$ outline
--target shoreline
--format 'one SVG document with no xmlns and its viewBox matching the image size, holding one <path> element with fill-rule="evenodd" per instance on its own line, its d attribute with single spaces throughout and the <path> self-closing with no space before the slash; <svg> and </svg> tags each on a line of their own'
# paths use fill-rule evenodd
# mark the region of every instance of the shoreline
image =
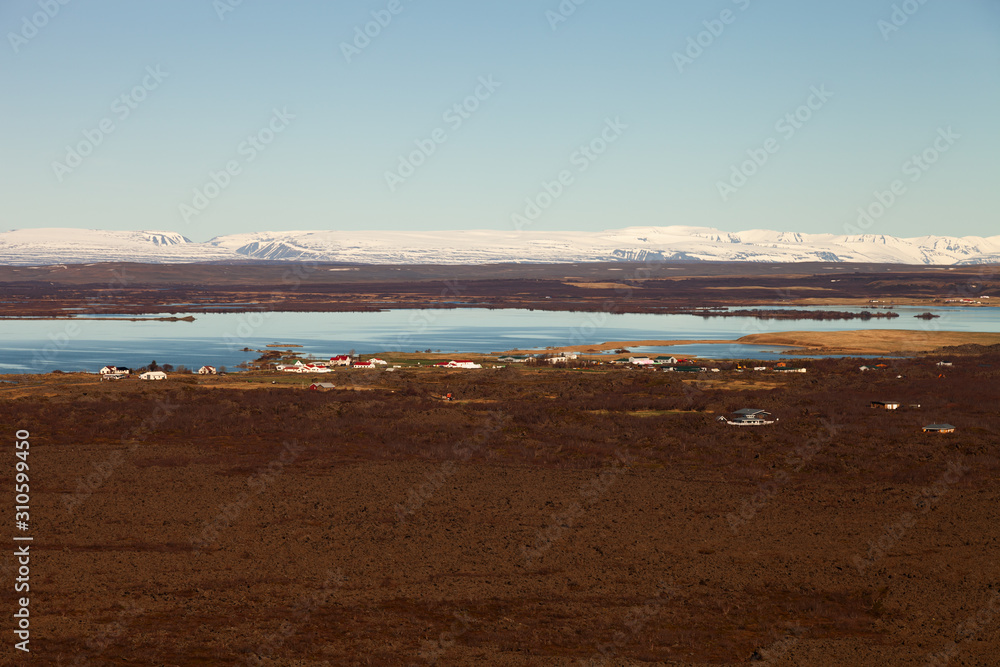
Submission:
<svg viewBox="0 0 1000 667">
<path fill-rule="evenodd" d="M 856 354 L 910 354 L 914 355 L 938 353 L 941 348 L 964 345 L 1000 345 L 1000 333 L 904 330 L 866 329 L 822 332 L 795 331 L 749 334 L 736 339 L 720 339 L 610 341 L 596 345 L 554 346 L 539 350 L 511 350 L 496 354 L 510 354 L 576 352 L 584 356 L 616 349 L 628 349 L 632 347 L 671 347 L 681 345 L 704 345 L 708 344 L 731 345 L 773 345 L 791 348 L 789 354 L 804 355 L 811 353 L 847 355 Z"/>
</svg>

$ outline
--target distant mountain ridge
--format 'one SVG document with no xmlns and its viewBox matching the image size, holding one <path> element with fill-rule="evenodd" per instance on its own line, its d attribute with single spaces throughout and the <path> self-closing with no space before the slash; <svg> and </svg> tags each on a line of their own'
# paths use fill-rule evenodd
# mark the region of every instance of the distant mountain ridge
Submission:
<svg viewBox="0 0 1000 667">
<path fill-rule="evenodd" d="M 300 231 L 245 233 L 217 237 L 205 242 L 193 242 L 177 232 L 84 230 L 68 228 L 29 229 L 0 232 L 0 265 L 34 265 L 120 261 L 152 263 L 214 262 L 239 260 L 296 261 L 385 264 L 451 264 L 652 261 L 831 262 L 926 264 L 975 264 L 1000 262 L 1000 236 L 984 237 L 927 236 L 904 238 L 876 234 L 854 235 L 811 234 L 765 230 L 727 232 L 705 227 L 672 226 L 664 227 L 635 227 L 597 232 L 561 232 L 480 230 L 421 232 L 367 231 Z"/>
</svg>

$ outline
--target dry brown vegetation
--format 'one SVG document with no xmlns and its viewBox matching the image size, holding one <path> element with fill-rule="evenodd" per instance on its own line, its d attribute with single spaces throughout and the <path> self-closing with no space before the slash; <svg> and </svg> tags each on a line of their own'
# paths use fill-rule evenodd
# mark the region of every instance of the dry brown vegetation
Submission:
<svg viewBox="0 0 1000 667">
<path fill-rule="evenodd" d="M 831 303 L 865 304 L 870 298 L 897 303 L 941 304 L 944 298 L 1000 297 L 1000 285 L 995 266 L 950 267 L 827 263 L 766 264 L 683 262 L 560 264 L 514 264 L 475 266 L 350 266 L 286 262 L 280 263 L 157 265 L 118 263 L 32 267 L 0 267 L 0 315 L 48 317 L 78 308 L 77 315 L 230 312 L 265 310 L 307 312 L 364 311 L 387 309 L 442 307 L 523 308 L 604 312 L 662 313 L 671 308 Z"/>
<path fill-rule="evenodd" d="M 928 360 L 889 360 L 885 371 L 860 373 L 857 360 L 810 361 L 808 374 L 723 373 L 701 377 L 640 370 L 504 369 L 449 373 L 427 369 L 328 375 L 372 391 L 315 392 L 271 385 L 272 375 L 254 374 L 153 383 L 96 383 L 91 375 L 5 376 L 22 383 L 0 392 L 0 431 L 31 430 L 32 518 L 32 626 L 45 664 L 152 664 L 508 664 L 747 663 L 755 652 L 777 664 L 921 664 L 1000 591 L 1000 414 L 1000 354 L 963 358 L 944 374 Z M 954 664 L 990 664 L 1000 640 L 1000 615 L 959 644 Z M 714 419 L 743 406 L 769 409 L 781 420 L 766 428 L 733 428 Z M 882 536 L 906 511 L 918 515 L 915 523 L 887 542 Z M 919 427 L 944 420 L 959 427 L 954 435 L 926 436 Z M 872 410 L 869 400 L 903 401 L 898 412 Z M 939 482 L 956 461 L 967 470 L 943 487 Z M 931 499 L 927 513 L 918 510 L 913 498 Z M 8 555 L 0 564 L 10 581 L 13 564 Z"/>
<path fill-rule="evenodd" d="M 775 333 L 751 334 L 740 338 L 738 342 L 748 344 L 787 345 L 805 348 L 804 352 L 818 352 L 852 354 L 916 354 L 933 352 L 942 348 L 965 345 L 987 346 L 1000 344 L 1000 333 L 909 330 L 887 330 L 872 329 L 864 330 L 825 332 L 794 331 Z"/>
</svg>

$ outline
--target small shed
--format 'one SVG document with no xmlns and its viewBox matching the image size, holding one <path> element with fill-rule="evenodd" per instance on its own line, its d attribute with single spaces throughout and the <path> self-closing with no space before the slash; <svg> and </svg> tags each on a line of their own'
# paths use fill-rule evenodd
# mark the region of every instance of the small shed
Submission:
<svg viewBox="0 0 1000 667">
<path fill-rule="evenodd" d="M 875 408 L 887 410 L 895 410 L 899 408 L 901 404 L 897 401 L 870 401 L 870 408 Z"/>
<path fill-rule="evenodd" d="M 923 427 L 922 430 L 925 433 L 954 433 L 956 429 L 955 426 L 948 424 L 932 424 Z"/>
<path fill-rule="evenodd" d="M 318 383 L 314 383 L 310 385 L 309 389 L 315 391 L 323 391 L 335 389 L 335 385 L 333 383 L 325 382 Z"/>
</svg>

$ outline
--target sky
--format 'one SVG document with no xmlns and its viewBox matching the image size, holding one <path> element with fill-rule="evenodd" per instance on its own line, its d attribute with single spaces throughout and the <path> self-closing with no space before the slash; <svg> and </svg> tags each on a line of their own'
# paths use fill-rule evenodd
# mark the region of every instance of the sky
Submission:
<svg viewBox="0 0 1000 667">
<path fill-rule="evenodd" d="M 692 225 L 731 231 L 754 229 L 841 234 L 989 236 L 1000 234 L 1000 130 L 1000 4 L 994 0 L 843 0 L 837 3 L 784 0 L 386 0 L 277 2 L 272 0 L 101 0 L 5 0 L 0 9 L 0 230 L 49 227 L 176 231 L 196 241 L 234 233 L 299 230 L 600 230 L 639 226 Z"/>
</svg>

